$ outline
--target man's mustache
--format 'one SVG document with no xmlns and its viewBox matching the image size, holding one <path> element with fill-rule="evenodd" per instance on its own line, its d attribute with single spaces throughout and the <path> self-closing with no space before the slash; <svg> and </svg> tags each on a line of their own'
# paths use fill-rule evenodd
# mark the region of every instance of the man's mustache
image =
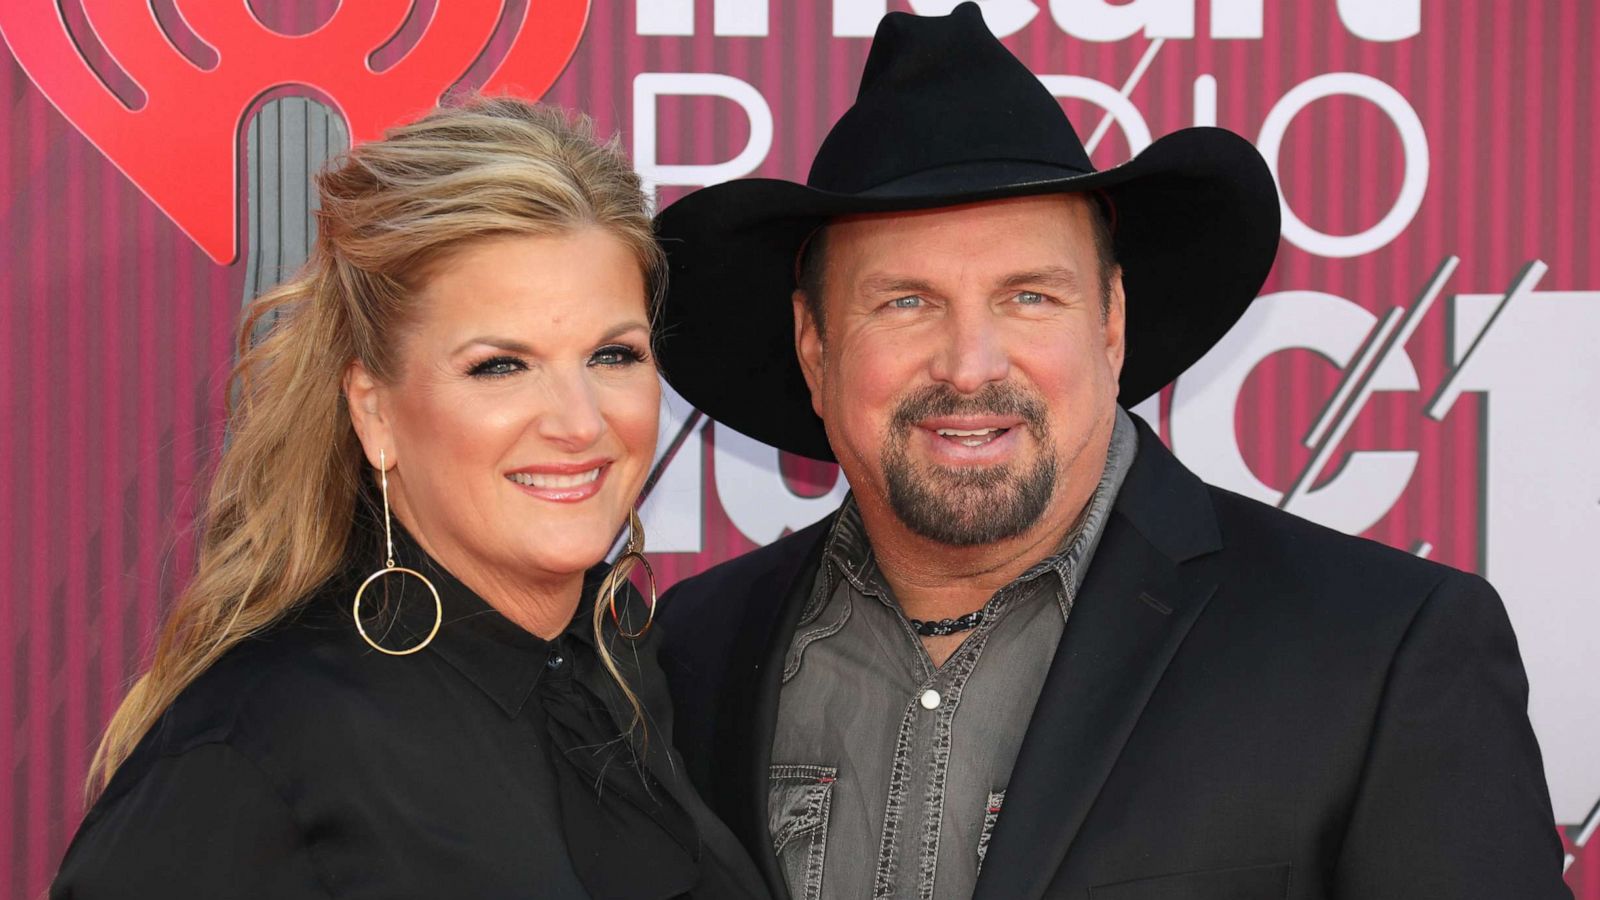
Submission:
<svg viewBox="0 0 1600 900">
<path fill-rule="evenodd" d="M 1009 383 L 989 383 L 974 394 L 964 394 L 945 384 L 933 384 L 917 390 L 899 403 L 892 414 L 891 428 L 894 432 L 903 433 L 927 418 L 951 416 L 1014 416 L 1021 419 L 1037 439 L 1043 440 L 1048 430 L 1046 406 L 1040 397 Z"/>
</svg>

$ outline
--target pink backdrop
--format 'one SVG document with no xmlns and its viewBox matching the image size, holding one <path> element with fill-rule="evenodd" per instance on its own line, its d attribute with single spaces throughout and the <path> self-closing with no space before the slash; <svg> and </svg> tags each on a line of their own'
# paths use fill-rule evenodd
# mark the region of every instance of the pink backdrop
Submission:
<svg viewBox="0 0 1600 900">
<path fill-rule="evenodd" d="M 99 732 L 146 653 L 163 608 L 193 566 L 191 518 L 221 436 L 220 410 L 236 317 L 247 286 L 263 283 L 261 209 L 252 209 L 249 123 L 276 99 L 309 96 L 335 110 L 359 140 L 420 109 L 454 83 L 521 91 L 584 110 L 623 139 L 667 203 L 693 185 L 742 173 L 803 179 L 815 146 L 850 101 L 882 2 L 714 0 L 417 0 L 370 0 L 332 15 L 334 1 L 64 0 L 5 0 L 0 27 L 12 52 L 0 66 L 6 135 L 0 141 L 0 344 L 10 356 L 0 381 L 10 427 L 0 430 L 0 581 L 8 585 L 0 618 L 0 889 L 22 898 L 42 892 L 81 813 L 81 782 Z M 1118 163 L 1153 136 L 1212 121 L 1271 149 L 1292 224 L 1262 301 L 1221 350 L 1144 409 L 1184 460 L 1209 479 L 1332 525 L 1489 576 L 1505 595 L 1529 662 L 1533 707 L 1580 898 L 1600 899 L 1600 852 L 1591 840 L 1600 793 L 1600 688 L 1584 663 L 1600 632 L 1600 593 L 1580 566 L 1600 543 L 1600 366 L 1586 344 L 1600 334 L 1600 275 L 1596 259 L 1599 12 L 1582 0 L 1509 3 L 1387 0 L 987 1 L 989 22 L 1058 95 L 1086 139 L 1109 108 L 1118 114 L 1092 153 L 1099 166 Z M 646 509 L 658 573 L 672 581 L 814 519 L 838 499 L 834 473 L 694 420 Z M 942 13 L 950 2 L 896 0 L 887 8 Z M 669 404 L 668 439 L 688 410 Z"/>
</svg>

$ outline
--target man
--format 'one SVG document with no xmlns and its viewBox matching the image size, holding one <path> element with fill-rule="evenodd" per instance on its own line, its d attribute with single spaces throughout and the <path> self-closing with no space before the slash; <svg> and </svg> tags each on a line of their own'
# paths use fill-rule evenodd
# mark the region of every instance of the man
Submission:
<svg viewBox="0 0 1600 900">
<path fill-rule="evenodd" d="M 1498 597 L 1478 578 L 1321 528 L 1200 482 L 1124 409 L 1160 389 L 1216 342 L 1259 290 L 1277 248 L 1278 204 L 1270 173 L 1250 145 L 1225 131 L 1193 128 L 1164 137 L 1127 165 L 1096 173 L 1057 103 L 985 28 L 971 3 L 940 19 L 890 14 L 875 38 L 856 103 L 825 140 L 806 185 L 751 179 L 693 193 L 659 217 L 672 271 L 662 330 L 663 371 L 683 395 L 724 424 L 789 451 L 838 460 L 853 492 L 839 512 L 820 523 L 684 582 L 662 599 L 663 658 L 679 713 L 676 736 L 701 790 L 752 850 L 775 892 L 797 898 L 1547 898 L 1568 896 L 1516 644 Z"/>
</svg>

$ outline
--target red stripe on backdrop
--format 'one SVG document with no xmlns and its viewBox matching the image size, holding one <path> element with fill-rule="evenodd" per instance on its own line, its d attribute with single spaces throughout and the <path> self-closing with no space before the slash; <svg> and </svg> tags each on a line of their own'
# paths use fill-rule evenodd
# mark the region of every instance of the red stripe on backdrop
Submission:
<svg viewBox="0 0 1600 900">
<path fill-rule="evenodd" d="M 686 158 L 685 146 L 692 140 L 681 102 L 655 103 L 655 113 L 657 117 L 656 146 L 657 160 L 682 160 Z M 680 40 L 669 39 L 654 43 L 646 53 L 645 59 L 651 73 L 674 73 L 694 70 L 688 58 L 690 48 Z M 619 84 L 617 91 L 627 91 L 629 101 L 618 113 L 625 118 L 624 129 L 635 143 L 640 139 L 635 133 L 635 123 L 642 112 L 634 106 L 631 84 L 626 86 Z M 668 192 L 657 191 L 658 209 L 669 196 Z M 636 79 L 637 75 L 627 75 L 631 79 Z"/>
<path fill-rule="evenodd" d="M 1306 106 L 1293 120 L 1284 146 L 1293 147 L 1295 193 L 1289 195 L 1291 207 L 1301 219 L 1319 230 L 1344 231 L 1351 221 L 1350 203 L 1365 203 L 1371 194 L 1370 184 L 1352 190 L 1355 157 L 1360 151 L 1360 114 L 1336 127 L 1335 109 L 1353 110 L 1354 102 L 1330 97 Z M 1274 428 L 1256 438 L 1277 445 L 1281 486 L 1286 489 L 1299 480 L 1313 458 L 1303 445 L 1304 437 L 1332 388 L 1322 376 L 1330 367 L 1305 353 L 1281 356 L 1270 385 L 1287 384 L 1287 389 L 1272 389 L 1281 417 Z M 1320 73 L 1353 68 L 1345 57 L 1345 40 L 1325 5 L 1297 11 L 1319 22 L 1316 26 L 1301 25 L 1295 32 L 1305 42 L 1283 84 L 1271 92 L 1277 96 Z M 1298 248 L 1285 249 L 1303 261 L 1305 275 L 1293 286 L 1299 290 L 1321 279 L 1330 291 L 1363 306 L 1370 306 L 1349 261 L 1328 263 Z M 1345 448 L 1362 441 L 1371 413 L 1357 414 L 1342 444 Z M 1343 148 L 1335 155 L 1326 151 L 1333 147 Z M 1330 473 L 1325 469 L 1319 481 Z"/>
<path fill-rule="evenodd" d="M 105 626 L 98 599 L 111 595 L 106 590 L 104 555 L 105 527 L 109 511 L 117 506 L 101 484 L 109 454 L 105 419 L 97 414 L 107 406 L 105 389 L 108 330 L 100 320 L 106 296 L 107 270 L 99 229 L 82 228 L 80 257 L 85 270 L 85 297 L 91 299 L 84 328 L 85 346 L 83 364 L 89 394 L 83 412 L 87 458 L 79 476 L 87 507 L 82 556 L 84 602 L 87 608 L 87 622 L 78 642 L 84 657 L 76 684 L 88 726 L 75 742 L 69 738 L 68 749 L 78 747 L 79 759 L 69 770 L 85 770 L 102 722 L 102 701 L 97 687 L 103 670 L 103 648 L 112 632 Z M 104 215 L 108 199 L 102 167 L 92 164 L 94 148 L 83 142 L 84 163 L 70 168 L 80 173 L 72 178 L 81 184 L 85 197 L 95 197 Z"/>
<path fill-rule="evenodd" d="M 734 112 L 728 109 L 726 101 L 719 99 L 710 107 L 702 105 L 700 114 L 695 114 L 689 104 L 679 101 L 681 113 L 687 119 L 685 127 L 680 127 L 680 133 L 688 137 L 683 149 L 693 156 L 680 159 L 687 161 L 720 160 L 732 157 L 733 147 L 727 138 L 728 122 Z M 719 71 L 716 66 L 713 45 L 708 36 L 712 28 L 711 11 L 706 4 L 696 4 L 696 35 L 687 41 L 690 71 L 700 73 Z M 720 70 L 741 78 L 748 75 L 731 63 Z M 706 148 L 716 148 L 709 157 L 704 155 Z"/>
<path fill-rule="evenodd" d="M 1263 400 L 1260 390 L 1251 395 L 1247 390 L 1241 398 L 1241 419 L 1247 409 L 1254 410 L 1254 415 L 1235 425 L 1241 445 L 1255 445 L 1258 449 L 1258 457 L 1266 460 L 1265 476 L 1279 490 L 1288 489 L 1282 475 L 1290 469 L 1285 439 L 1280 438 L 1288 419 L 1288 398 L 1279 392 L 1267 392 Z M 1282 86 L 1302 79 L 1301 69 L 1309 65 L 1315 43 L 1311 12 L 1302 5 L 1285 11 L 1285 31 L 1294 35 L 1292 47 L 1268 41 L 1260 47 L 1264 59 L 1262 84 L 1271 86 L 1272 93 L 1282 92 Z M 1306 154 L 1297 152 L 1286 136 L 1277 162 L 1281 194 L 1288 198 L 1295 189 L 1305 194 L 1309 171 Z M 1297 290 L 1310 285 L 1309 259 L 1285 240 L 1279 247 L 1277 289 Z M 1249 117 L 1244 135 L 1258 137 L 1268 107 L 1264 106 Z M 1260 374 L 1269 380 L 1282 374 L 1282 358 L 1264 362 Z M 1247 398 L 1258 401 L 1246 406 Z"/>
<path fill-rule="evenodd" d="M 1575 103 L 1576 85 L 1562 71 L 1563 61 L 1576 58 L 1578 27 L 1561 28 L 1562 17 L 1573 12 L 1571 3 L 1558 5 L 1547 3 L 1543 25 L 1546 39 L 1555 39 L 1556 51 L 1542 55 L 1542 83 L 1548 87 L 1541 98 L 1545 117 L 1551 122 L 1550 148 L 1554 155 L 1553 165 L 1537 167 L 1544 175 L 1535 196 L 1552 198 L 1553 202 L 1552 214 L 1545 222 L 1545 233 L 1541 241 L 1548 240 L 1552 247 L 1552 279 L 1556 284 L 1572 287 L 1579 286 L 1569 280 L 1572 267 L 1576 264 L 1571 228 L 1563 225 L 1575 219 L 1574 198 L 1578 191 L 1564 188 L 1563 180 L 1578 174 L 1574 162 L 1574 152 L 1577 141 L 1575 112 L 1580 108 Z"/>
<path fill-rule="evenodd" d="M 140 386 L 133 399 L 138 418 L 137 439 L 129 454 L 133 462 L 135 531 L 131 535 L 136 548 L 136 565 L 132 574 L 131 600 L 137 616 L 129 624 L 137 648 L 134 665 L 137 670 L 146 669 L 157 626 L 162 510 L 169 508 L 169 499 L 161 492 L 160 475 L 154 459 L 160 438 L 160 423 L 154 389 L 158 321 L 153 305 L 158 293 L 158 262 L 155 257 L 157 227 L 164 227 L 153 207 L 142 198 L 135 203 L 136 241 L 133 250 L 137 258 L 139 293 L 133 300 L 139 318 L 136 324 L 134 383 Z"/>
<path fill-rule="evenodd" d="M 1299 135 L 1296 169 L 1304 197 L 1307 185 L 1313 185 L 1309 202 L 1296 213 L 1315 229 L 1339 232 L 1348 226 L 1352 197 L 1367 197 L 1373 192 L 1371 183 L 1359 183 L 1353 189 L 1347 174 L 1357 147 L 1359 115 L 1334 127 L 1335 110 L 1344 103 L 1349 110 L 1355 105 L 1342 97 L 1319 100 L 1298 114 L 1289 132 Z M 1304 354 L 1287 354 L 1278 358 L 1279 368 L 1271 384 L 1288 383 L 1290 389 L 1271 392 L 1278 400 L 1281 417 L 1273 431 L 1258 438 L 1277 445 L 1286 487 L 1298 479 L 1311 460 L 1301 442 L 1313 418 L 1305 412 L 1313 399 L 1295 391 L 1310 386 L 1303 380 L 1297 385 L 1295 375 L 1316 364 Z M 1334 10 L 1324 4 L 1312 8 L 1308 14 L 1318 18 L 1320 27 L 1300 29 L 1309 36 L 1309 55 L 1297 61 L 1295 77 L 1272 93 L 1279 94 L 1320 73 L 1352 69 L 1343 32 L 1338 26 Z M 1295 253 L 1307 259 L 1309 277 L 1326 284 L 1331 291 L 1369 309 L 1371 302 L 1355 279 L 1356 268 L 1352 261 L 1327 261 L 1296 248 Z M 1359 439 L 1372 414 L 1370 405 L 1355 416 L 1343 442 L 1344 449 Z M 1319 478 L 1332 473 L 1325 469 Z"/>
<path fill-rule="evenodd" d="M 1534 214 L 1540 207 L 1542 174 L 1548 168 L 1541 157 L 1549 139 L 1544 115 L 1545 99 L 1542 92 L 1554 86 L 1537 77 L 1541 72 L 1544 54 L 1535 49 L 1547 46 L 1543 19 L 1536 4 L 1522 19 L 1523 39 L 1513 43 L 1515 66 L 1522 77 L 1517 94 L 1521 99 L 1515 106 L 1522 114 L 1522 141 L 1518 142 L 1514 165 L 1518 177 L 1511 184 L 1521 186 L 1516 195 L 1515 223 L 1527 223 L 1520 230 L 1527 258 L 1543 255 L 1548 263 L 1551 244 L 1547 240 L 1549 221 Z"/>
<path fill-rule="evenodd" d="M 27 313 L 22 333 L 34 338 L 15 348 L 12 359 L 20 362 L 31 412 L 26 420 L 29 436 L 29 481 L 24 487 L 31 528 L 48 536 L 44 545 L 32 540 L 34 550 L 24 564 L 28 618 L 28 706 L 23 716 L 29 739 L 23 766 L 27 787 L 26 822 L 49 822 L 54 785 L 51 770 L 53 755 L 48 724 L 53 712 L 48 646 L 53 635 L 49 574 L 54 570 L 55 518 L 46 486 L 51 483 L 50 398 L 44 373 L 49 352 L 39 353 L 40 343 L 52 334 L 48 313 L 48 233 L 52 218 L 48 201 L 48 143 L 51 127 L 43 103 L 36 100 L 28 108 L 29 141 L 30 229 L 28 270 L 29 295 L 23 303 Z M 49 841 L 46 831 L 22 836 L 24 852 L 19 858 L 27 883 L 38 883 L 46 869 Z"/>
<path fill-rule="evenodd" d="M 1196 70 L 1194 62 L 1194 49 L 1197 42 L 1169 40 L 1163 42 L 1141 80 L 1129 96 L 1140 109 L 1162 106 L 1165 112 L 1158 131 L 1153 131 L 1152 138 L 1187 127 L 1193 117 L 1186 100 L 1192 93 L 1190 87 Z M 1125 159 L 1131 156 L 1130 148 L 1123 142 L 1120 147 L 1119 157 Z M 1140 58 L 1135 58 L 1131 66 L 1137 66 Z M 1131 75 L 1132 67 L 1126 71 Z"/>
<path fill-rule="evenodd" d="M 0 405 L 10 426 L 0 428 L 0 463 L 7 475 L 0 477 L 0 556 L 10 574 L 9 583 L 20 586 L 23 558 L 32 547 L 25 547 L 22 538 L 30 529 L 18 529 L 20 507 L 16 491 L 18 479 L 10 475 L 24 459 L 18 448 L 24 414 L 21 406 L 18 375 L 15 312 L 21 294 L 16 279 L 19 267 L 9 267 L 0 274 L 0 346 L 5 348 L 12 363 L 0 367 Z M 24 782 L 18 753 L 24 726 L 16 698 L 20 688 L 13 673 L 11 683 L 0 684 L 0 817 L 11 822 L 24 821 L 15 789 Z M 8 591 L 0 600 L 0 626 L 6 630 L 0 637 L 0 674 L 19 672 L 17 638 L 31 633 L 25 604 L 19 591 Z M 11 187 L 22 181 L 15 174 L 21 156 L 12 140 L 0 142 L 0 205 L 5 211 L 4 220 L 10 224 L 19 220 Z M 20 82 L 23 77 L 9 57 L 0 68 L 0 96 L 6 99 L 7 122 L 23 121 L 23 107 L 33 99 Z M 19 897 L 26 884 L 11 833 L 5 834 L 0 849 L 12 862 L 9 876 L 0 877 L 0 887 Z"/>
<path fill-rule="evenodd" d="M 637 8 L 637 4 L 614 4 L 605 23 L 606 31 L 603 36 L 586 37 L 585 41 L 604 64 L 596 67 L 601 76 L 600 86 L 610 92 L 597 91 L 586 96 L 580 85 L 575 102 L 581 106 L 594 103 L 596 98 L 613 97 L 610 101 L 601 100 L 603 114 L 610 122 L 608 129 L 621 132 L 628 136 L 630 150 L 635 115 L 632 102 L 633 80 L 641 68 L 641 61 L 650 51 L 639 42 L 627 39 L 633 32 L 632 10 Z M 623 51 L 619 54 L 615 48 L 622 45 Z"/>
<path fill-rule="evenodd" d="M 1574 157 L 1587 163 L 1564 170 L 1571 177 L 1587 183 L 1587 190 L 1576 191 L 1576 195 L 1587 198 L 1578 208 L 1590 211 L 1588 216 L 1575 216 L 1571 223 L 1578 252 L 1573 255 L 1572 263 L 1585 265 L 1587 278 L 1582 284 L 1590 285 L 1595 274 L 1596 262 L 1593 249 L 1597 244 L 1594 211 L 1600 208 L 1600 174 L 1596 173 L 1593 162 L 1600 151 L 1592 123 L 1599 119 L 1600 101 L 1595 83 L 1595 72 L 1578 70 L 1581 57 L 1575 53 L 1567 62 L 1568 68 L 1562 72 L 1562 83 L 1575 85 L 1577 101 L 1574 106 L 1566 108 L 1566 114 L 1592 126 L 1581 130 Z M 1582 21 L 1581 30 L 1585 37 L 1584 46 L 1591 47 L 1600 46 L 1600 14 L 1591 3 L 1579 3 L 1578 15 Z"/>
<path fill-rule="evenodd" d="M 1488 69 L 1490 120 L 1519 142 L 1527 138 L 1516 128 L 1511 92 L 1514 74 L 1511 62 L 1511 45 L 1518 19 L 1511 4 L 1492 4 L 1492 29 L 1486 34 L 1478 64 Z M 1486 141 L 1488 205 L 1487 221 L 1497 223 L 1510 223 L 1510 163 L 1507 141 Z M 1494 245 L 1501 242 L 1491 229 L 1478 229 L 1480 257 L 1486 267 L 1480 271 L 1489 275 L 1487 282 L 1504 289 L 1510 284 L 1501 284 L 1517 262 L 1505 260 L 1505 253 L 1494 254 Z"/>
<path fill-rule="evenodd" d="M 1036 72 L 1057 74 L 1056 61 L 1048 52 L 1046 40 L 1047 32 L 1045 28 L 1027 28 L 1009 40 L 1009 46 Z M 1086 140 L 1088 135 L 1079 135 Z"/>
<path fill-rule="evenodd" d="M 775 86 L 768 96 L 769 107 L 774 111 L 774 138 L 767 159 L 767 171 L 782 173 L 787 177 L 793 177 L 793 160 L 800 151 L 789 138 L 795 117 L 797 87 L 796 80 L 784 74 L 796 72 L 797 59 L 800 53 L 798 34 L 780 18 L 770 33 L 781 35 L 774 46 L 763 46 L 760 39 L 744 39 L 746 58 L 754 51 L 756 62 L 752 67 L 752 74 L 760 83 Z M 807 28 L 801 23 L 798 28 Z"/>
<path fill-rule="evenodd" d="M 135 660 L 129 658 L 126 604 L 130 550 L 126 542 L 130 467 L 125 443 L 134 426 L 129 413 L 135 379 L 127 373 L 122 335 L 133 333 L 132 305 L 124 299 L 124 287 L 116 275 L 127 270 L 122 247 L 127 230 L 122 217 L 128 185 L 119 175 L 102 170 L 104 208 L 100 231 L 101 296 L 111 301 L 101 310 L 100 329 L 105 336 L 101 386 L 103 435 L 101 483 L 105 507 L 99 524 L 102 537 L 101 598 L 116 598 L 113 602 L 100 602 L 99 705 L 101 711 L 97 722 L 106 722 L 124 692 Z"/>
<path fill-rule="evenodd" d="M 829 41 L 826 53 L 826 70 L 817 78 L 826 91 L 819 91 L 827 100 L 827 109 L 823 116 L 824 122 L 829 122 L 848 108 L 853 98 L 855 81 L 859 76 L 859 68 L 852 68 L 848 71 L 841 71 L 847 68 L 846 60 L 850 58 L 847 46 L 861 39 L 846 38 Z M 826 132 L 826 124 L 821 131 Z M 819 143 L 822 135 L 818 134 Z"/>
<path fill-rule="evenodd" d="M 92 448 L 84 432 L 89 418 L 73 412 L 89 409 L 86 381 L 94 362 L 86 347 L 89 328 L 86 307 L 92 299 L 85 287 L 87 244 L 78 240 L 61 241 L 67 265 L 65 296 L 52 299 L 66 309 L 66 352 L 50 370 L 65 381 L 65 452 L 68 475 L 59 486 L 66 511 L 65 634 L 77 637 L 65 641 L 64 678 L 69 685 L 87 684 L 86 647 L 91 633 L 86 609 L 88 568 L 86 495 L 94 462 L 88 457 Z M 88 738 L 85 705 L 87 692 L 75 689 L 65 692 L 65 737 L 60 751 L 61 777 L 68 780 L 88 767 L 84 752 Z M 84 141 L 70 131 L 62 136 L 66 151 L 65 208 L 72 213 L 86 210 L 83 179 L 75 174 L 84 170 Z"/>
<path fill-rule="evenodd" d="M 793 99 L 795 128 L 799 134 L 819 134 L 824 130 L 817 102 L 820 93 L 817 89 L 819 74 L 817 64 L 821 54 L 818 48 L 819 36 L 827 33 L 828 21 L 822 4 L 816 4 L 811 10 L 810 19 L 795 23 L 795 39 L 790 81 Z M 809 173 L 809 164 L 814 148 L 810 146 L 801 147 L 796 139 L 782 142 L 791 145 L 794 162 L 789 165 L 792 179 L 803 180 Z"/>
</svg>

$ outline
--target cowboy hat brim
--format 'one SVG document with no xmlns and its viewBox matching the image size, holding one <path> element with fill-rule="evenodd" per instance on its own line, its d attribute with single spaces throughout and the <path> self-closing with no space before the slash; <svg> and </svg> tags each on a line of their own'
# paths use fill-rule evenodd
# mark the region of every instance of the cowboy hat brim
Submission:
<svg viewBox="0 0 1600 900">
<path fill-rule="evenodd" d="M 1011 160 L 978 160 L 916 173 L 856 194 L 835 193 L 777 179 L 748 179 L 707 187 L 685 197 L 658 215 L 656 228 L 668 257 L 668 297 L 661 314 L 658 343 L 663 374 L 676 391 L 716 421 L 764 443 L 820 461 L 834 457 L 796 357 L 792 306 L 797 252 L 811 233 L 829 218 L 852 214 L 927 209 L 1029 195 L 1099 190 L 1110 199 L 1114 215 L 1113 241 L 1127 299 L 1126 351 L 1118 401 L 1129 407 L 1155 393 L 1201 357 L 1238 320 L 1266 279 L 1278 247 L 1280 216 L 1275 182 L 1259 154 L 1241 137 L 1219 128 L 1188 128 L 1160 138 L 1133 159 L 1114 168 L 1086 173 L 1047 163 Z"/>
</svg>

